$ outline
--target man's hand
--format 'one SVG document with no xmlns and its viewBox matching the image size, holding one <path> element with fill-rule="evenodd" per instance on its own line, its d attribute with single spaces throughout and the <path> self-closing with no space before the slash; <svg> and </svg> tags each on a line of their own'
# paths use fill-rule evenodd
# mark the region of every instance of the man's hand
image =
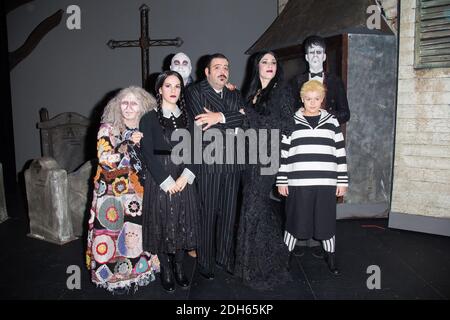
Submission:
<svg viewBox="0 0 450 320">
<path fill-rule="evenodd" d="M 212 126 L 218 123 L 222 120 L 222 114 L 219 112 L 212 112 L 206 108 L 203 109 L 207 112 L 206 113 L 200 114 L 195 117 L 196 123 L 196 124 L 201 126 L 205 124 L 207 125 L 202 129 L 204 131 L 208 129 Z"/>
<path fill-rule="evenodd" d="M 278 191 L 280 195 L 287 197 L 289 193 L 288 188 L 288 186 L 278 186 Z"/>
<path fill-rule="evenodd" d="M 225 86 L 226 86 L 228 90 L 233 91 L 237 88 L 236 87 L 234 84 L 228 82 L 228 83 L 225 84 Z"/>
<path fill-rule="evenodd" d="M 176 184 L 178 187 L 180 192 L 183 191 L 183 190 L 186 186 L 188 182 L 188 181 L 187 177 L 183 176 L 181 176 L 176 180 Z"/>
<path fill-rule="evenodd" d="M 143 137 L 143 133 L 142 133 L 138 131 L 137 131 L 132 134 L 131 139 L 134 142 L 132 143 L 138 144 L 142 138 Z"/>
<path fill-rule="evenodd" d="M 341 186 L 337 186 L 336 192 L 336 196 L 339 197 L 344 196 L 346 193 L 348 189 L 348 187 Z"/>
</svg>

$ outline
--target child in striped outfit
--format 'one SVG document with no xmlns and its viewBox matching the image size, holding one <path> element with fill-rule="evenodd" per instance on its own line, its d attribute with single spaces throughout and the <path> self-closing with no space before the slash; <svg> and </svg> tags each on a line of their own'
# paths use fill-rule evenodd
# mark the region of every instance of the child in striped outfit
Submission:
<svg viewBox="0 0 450 320">
<path fill-rule="evenodd" d="M 324 85 L 316 80 L 310 80 L 303 85 L 300 91 L 300 95 L 305 107 L 300 109 L 294 114 L 295 124 L 295 129 L 289 137 L 283 136 L 281 151 L 281 164 L 277 178 L 278 193 L 286 197 L 286 213 L 285 242 L 291 252 L 294 248 L 298 239 L 308 239 L 313 237 L 317 240 L 321 240 L 325 253 L 324 257 L 330 271 L 335 275 L 339 274 L 335 259 L 336 202 L 336 197 L 342 196 L 347 192 L 348 184 L 345 145 L 344 139 L 337 119 L 326 111 L 321 108 L 326 92 Z"/>
</svg>

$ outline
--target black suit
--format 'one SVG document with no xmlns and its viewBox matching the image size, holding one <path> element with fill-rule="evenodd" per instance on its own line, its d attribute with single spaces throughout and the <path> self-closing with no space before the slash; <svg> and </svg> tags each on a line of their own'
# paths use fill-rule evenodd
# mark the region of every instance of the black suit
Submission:
<svg viewBox="0 0 450 320">
<path fill-rule="evenodd" d="M 350 118 L 350 112 L 348 104 L 346 92 L 342 80 L 335 75 L 324 72 L 324 80 L 323 82 L 327 90 L 326 95 L 326 102 L 325 109 L 331 114 L 335 115 L 338 120 L 340 124 L 346 123 Z M 302 86 L 305 82 L 309 81 L 309 73 L 304 73 L 294 78 L 291 82 L 291 87 L 293 91 L 293 96 L 296 97 L 293 105 L 297 107 L 303 106 L 300 97 L 300 90 Z"/>
<path fill-rule="evenodd" d="M 215 262 L 225 267 L 229 272 L 233 272 L 234 262 L 233 246 L 235 233 L 234 228 L 237 205 L 237 195 L 240 178 L 240 171 L 244 169 L 244 164 L 208 164 L 202 163 L 197 167 L 198 177 L 197 181 L 201 204 L 201 214 L 200 243 L 198 249 L 198 263 L 204 273 L 213 273 Z M 186 102 L 189 115 L 194 119 L 197 115 L 205 113 L 204 107 L 213 112 L 223 112 L 226 122 L 214 125 L 209 130 L 213 128 L 219 129 L 222 135 L 224 144 L 223 155 L 225 160 L 227 151 L 230 152 L 230 148 L 226 148 L 226 136 L 232 134 L 230 130 L 241 126 L 245 116 L 238 111 L 244 106 L 239 90 L 231 91 L 224 87 L 221 95 L 215 92 L 206 80 L 186 87 Z M 202 150 L 211 143 L 212 142 L 204 142 Z M 234 148 L 232 157 L 236 160 L 236 148 Z M 230 129 L 227 133 L 226 129 Z"/>
</svg>

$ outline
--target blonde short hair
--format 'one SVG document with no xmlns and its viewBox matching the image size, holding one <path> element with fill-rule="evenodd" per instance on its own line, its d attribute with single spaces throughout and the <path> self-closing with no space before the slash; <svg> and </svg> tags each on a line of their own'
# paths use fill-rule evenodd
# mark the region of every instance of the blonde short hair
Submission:
<svg viewBox="0 0 450 320">
<path fill-rule="evenodd" d="M 303 84 L 300 91 L 300 97 L 302 97 L 302 99 L 307 92 L 311 92 L 313 91 L 321 93 L 324 97 L 326 93 L 326 89 L 325 87 L 320 81 L 316 80 L 310 80 Z"/>
<path fill-rule="evenodd" d="M 140 110 L 139 119 L 147 112 L 152 110 L 156 108 L 157 103 L 155 98 L 150 94 L 142 88 L 137 86 L 131 86 L 121 90 L 114 98 L 109 101 L 105 108 L 102 116 L 101 123 L 107 123 L 111 125 L 115 129 L 121 131 L 125 130 L 125 124 L 123 120 L 120 104 L 123 98 L 128 94 L 133 94 L 137 99 L 140 103 Z"/>
</svg>

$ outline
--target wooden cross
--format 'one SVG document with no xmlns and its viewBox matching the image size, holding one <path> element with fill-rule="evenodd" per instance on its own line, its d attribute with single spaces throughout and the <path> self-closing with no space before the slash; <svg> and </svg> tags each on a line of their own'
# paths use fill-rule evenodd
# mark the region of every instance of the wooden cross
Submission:
<svg viewBox="0 0 450 320">
<path fill-rule="evenodd" d="M 179 47 L 183 44 L 183 40 L 179 37 L 172 39 L 158 39 L 154 40 L 149 38 L 149 34 L 148 13 L 149 9 L 147 5 L 143 4 L 139 9 L 141 18 L 141 36 L 139 40 L 130 40 L 120 41 L 110 40 L 107 44 L 111 49 L 127 47 L 141 47 L 142 80 L 142 87 L 145 88 L 147 84 L 147 80 L 149 75 L 149 48 L 155 46 L 174 46 Z"/>
</svg>

